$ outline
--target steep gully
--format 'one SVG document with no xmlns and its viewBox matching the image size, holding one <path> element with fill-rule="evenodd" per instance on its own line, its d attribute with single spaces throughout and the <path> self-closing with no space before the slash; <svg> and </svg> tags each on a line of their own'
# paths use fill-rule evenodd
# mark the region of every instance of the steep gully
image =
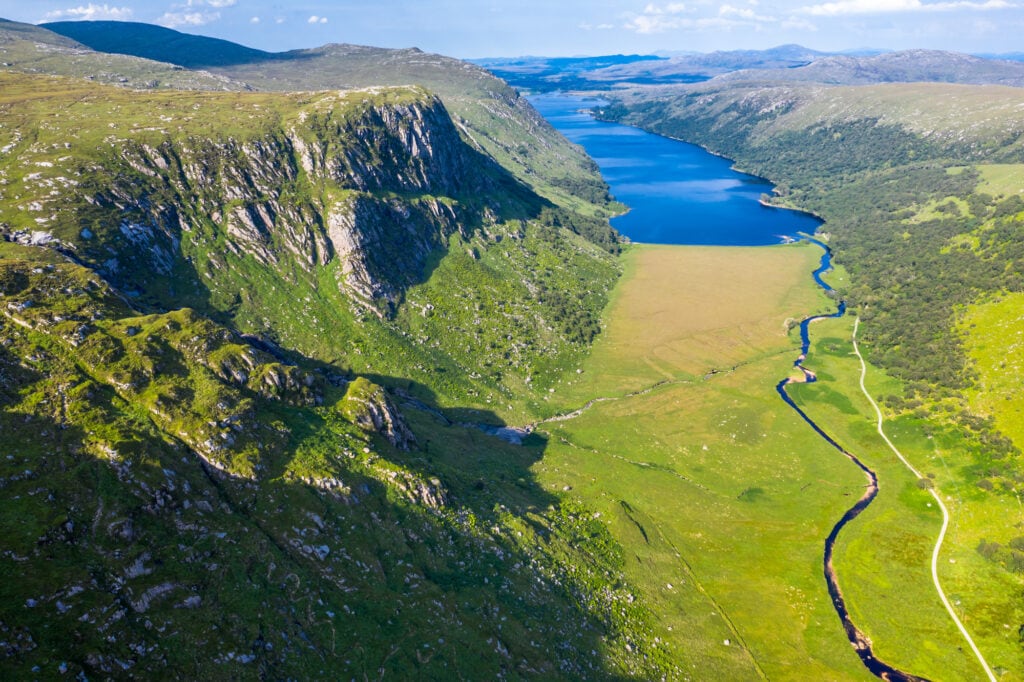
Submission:
<svg viewBox="0 0 1024 682">
<path fill-rule="evenodd" d="M 926 682 L 925 678 L 918 677 L 895 668 L 878 659 L 874 654 L 869 638 L 852 622 L 841 591 L 833 563 L 833 553 L 836 540 L 843 527 L 868 507 L 878 494 L 878 480 L 876 474 L 854 455 L 845 449 L 806 414 L 787 393 L 787 386 L 795 381 L 791 378 L 785 378 L 777 384 L 776 389 L 780 396 L 822 438 L 861 469 L 868 480 L 865 492 L 835 525 L 825 541 L 824 570 L 828 591 L 848 637 L 856 652 L 870 672 L 882 679 L 894 682 Z M 819 315 L 806 318 L 800 323 L 801 353 L 793 365 L 803 372 L 805 383 L 815 382 L 817 376 L 803 365 L 810 347 L 809 325 L 816 320 L 842 317 L 846 311 L 845 301 L 840 301 L 837 312 L 827 315 Z M 814 281 L 827 291 L 834 291 L 822 278 L 822 274 L 831 269 L 831 251 L 827 245 L 815 239 L 809 239 L 824 250 L 819 266 L 813 273 Z"/>
</svg>

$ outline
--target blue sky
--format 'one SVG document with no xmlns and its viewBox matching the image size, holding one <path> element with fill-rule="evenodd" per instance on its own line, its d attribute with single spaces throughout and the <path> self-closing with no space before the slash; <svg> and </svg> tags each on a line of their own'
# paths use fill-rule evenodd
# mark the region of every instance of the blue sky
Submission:
<svg viewBox="0 0 1024 682">
<path fill-rule="evenodd" d="M 224 38 L 270 51 L 342 42 L 389 47 L 414 47 L 464 58 L 534 54 L 556 56 L 763 48 L 791 42 L 826 51 L 870 47 L 901 49 L 916 47 L 976 52 L 1024 51 L 1024 0 L 437 0 L 379 0 L 375 2 L 342 0 L 115 0 L 111 2 L 77 2 L 73 0 L 0 0 L 0 17 L 27 22 L 85 19 L 114 19 L 156 23 L 183 31 Z"/>
</svg>

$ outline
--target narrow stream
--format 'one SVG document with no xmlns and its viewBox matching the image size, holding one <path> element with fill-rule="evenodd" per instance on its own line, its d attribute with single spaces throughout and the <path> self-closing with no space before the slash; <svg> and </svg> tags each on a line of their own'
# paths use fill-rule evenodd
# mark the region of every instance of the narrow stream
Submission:
<svg viewBox="0 0 1024 682">
<path fill-rule="evenodd" d="M 807 415 L 788 394 L 786 387 L 795 381 L 787 377 L 777 384 L 776 389 L 784 401 L 827 442 L 861 469 L 868 481 L 864 495 L 849 509 L 835 525 L 825 541 L 824 562 L 824 573 L 829 593 L 850 642 L 868 670 L 880 678 L 894 682 L 927 682 L 926 679 L 898 670 L 875 657 L 869 638 L 852 622 L 839 586 L 836 572 L 833 563 L 833 553 L 836 540 L 843 527 L 858 516 L 876 498 L 878 491 L 877 475 L 854 455 L 846 450 Z M 803 366 L 810 347 L 809 325 L 816 320 L 842 317 L 846 310 L 845 301 L 840 301 L 837 312 L 829 315 L 819 315 L 806 318 L 800 323 L 801 353 L 794 364 L 804 375 L 805 383 L 816 382 L 815 373 Z M 814 281 L 826 291 L 834 291 L 822 278 L 823 274 L 831 268 L 831 251 L 827 245 L 815 239 L 809 239 L 824 250 L 819 266 L 813 273 Z"/>
</svg>

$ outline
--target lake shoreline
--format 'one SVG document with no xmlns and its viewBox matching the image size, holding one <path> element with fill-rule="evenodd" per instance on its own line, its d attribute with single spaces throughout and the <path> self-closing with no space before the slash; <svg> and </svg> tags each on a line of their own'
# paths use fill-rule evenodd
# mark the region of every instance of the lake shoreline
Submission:
<svg viewBox="0 0 1024 682">
<path fill-rule="evenodd" d="M 773 205 L 763 200 L 763 195 L 775 191 L 769 179 L 737 170 L 731 160 L 695 144 L 618 123 L 603 121 L 593 115 L 593 111 L 603 100 L 571 94 L 559 93 L 531 96 L 530 101 L 551 125 L 573 142 L 582 146 L 598 165 L 616 200 L 628 206 L 627 213 L 611 218 L 611 224 L 633 243 L 741 246 L 773 245 L 797 239 L 799 233 L 815 233 L 824 222 L 809 211 Z"/>
</svg>

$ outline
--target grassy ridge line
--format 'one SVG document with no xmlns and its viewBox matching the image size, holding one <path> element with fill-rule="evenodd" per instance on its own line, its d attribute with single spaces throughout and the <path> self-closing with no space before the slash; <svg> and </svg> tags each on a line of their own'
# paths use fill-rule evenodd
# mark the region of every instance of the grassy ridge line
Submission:
<svg viewBox="0 0 1024 682">
<path fill-rule="evenodd" d="M 205 71 L 191 71 L 171 64 L 138 57 L 94 51 L 79 43 L 37 26 L 0 19 L 0 54 L 3 58 L 3 70 L 34 74 L 47 74 L 77 77 L 130 88 L 234 91 L 249 89 L 245 84 Z"/>
<path fill-rule="evenodd" d="M 934 489 L 930 489 L 930 493 L 939 506 L 943 516 L 943 522 L 932 553 L 931 568 L 932 578 L 937 592 L 945 608 L 975 655 L 990 681 L 995 682 L 995 677 L 983 655 L 953 609 L 939 581 L 937 563 L 950 521 L 950 515 L 940 496 Z M 896 447 L 883 431 L 883 413 L 866 388 L 865 381 L 867 366 L 856 342 L 856 335 L 859 324 L 859 317 L 855 321 L 852 337 L 853 349 L 861 365 L 860 386 L 862 392 L 870 403 L 877 416 L 877 430 L 879 435 L 890 449 L 909 470 L 915 476 L 921 480 L 921 475 Z"/>
</svg>

